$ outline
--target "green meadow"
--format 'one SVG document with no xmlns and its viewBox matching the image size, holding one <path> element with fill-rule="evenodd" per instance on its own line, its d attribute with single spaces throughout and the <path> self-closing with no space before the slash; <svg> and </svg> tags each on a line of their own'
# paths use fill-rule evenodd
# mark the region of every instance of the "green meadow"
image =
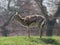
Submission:
<svg viewBox="0 0 60 45">
<path fill-rule="evenodd" d="M 39 36 L 33 36 L 30 38 L 29 38 L 26 36 L 11 36 L 7 37 L 0 37 L 0 45 L 60 45 L 60 37 L 58 36 L 54 36 L 50 37 L 46 36 L 47 37 L 43 36 L 42 38 L 39 38 Z"/>
</svg>

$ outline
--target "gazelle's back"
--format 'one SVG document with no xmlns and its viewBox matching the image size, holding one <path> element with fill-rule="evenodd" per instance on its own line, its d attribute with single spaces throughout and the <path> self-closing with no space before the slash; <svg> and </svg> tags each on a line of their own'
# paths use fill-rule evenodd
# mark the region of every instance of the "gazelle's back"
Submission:
<svg viewBox="0 0 60 45">
<path fill-rule="evenodd" d="M 36 22 L 40 23 L 45 20 L 45 17 L 41 15 L 32 15 L 28 16 L 27 15 L 24 19 L 23 17 L 25 24 L 26 22 L 26 26 L 27 24 L 30 25 L 32 23 L 36 23 Z"/>
<path fill-rule="evenodd" d="M 37 22 L 43 19 L 44 21 L 45 19 L 45 17 L 41 15 L 29 15 L 31 16 L 27 16 L 24 18 L 26 21 L 33 22 Z"/>
</svg>

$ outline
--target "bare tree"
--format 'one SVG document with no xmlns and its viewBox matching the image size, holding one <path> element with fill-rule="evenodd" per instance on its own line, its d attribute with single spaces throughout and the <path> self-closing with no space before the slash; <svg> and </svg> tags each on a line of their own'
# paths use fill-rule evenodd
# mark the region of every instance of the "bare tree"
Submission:
<svg viewBox="0 0 60 45">
<path fill-rule="evenodd" d="M 6 15 L 11 15 L 11 17 L 1 26 L 0 27 L 2 30 L 2 35 L 4 36 L 8 36 L 9 31 L 7 31 L 9 30 L 5 27 L 9 25 L 9 24 L 13 19 L 15 13 L 10 10 L 10 4 L 11 0 L 8 0 L 8 4 L 7 9 L 4 9 L 6 13 Z M 14 14 L 8 14 L 12 12 Z"/>
<path fill-rule="evenodd" d="M 47 26 L 47 30 L 46 35 L 48 36 L 52 36 L 53 29 L 54 27 L 55 22 L 56 24 L 56 19 L 57 19 L 60 13 L 60 8 L 58 6 L 58 8 L 52 19 L 50 20 L 47 13 L 46 7 L 42 5 L 43 0 L 35 0 L 39 6 L 43 15 L 45 16 L 47 21 L 46 22 Z"/>
<path fill-rule="evenodd" d="M 5 25 L 0 26 L 0 27 L 2 30 L 2 35 L 4 36 L 8 36 L 9 31 L 7 31 L 9 30 L 5 27 L 8 26 L 11 21 L 13 20 L 14 16 L 14 14 L 10 15 L 12 16 L 7 20 L 8 21 L 3 24 Z"/>
</svg>

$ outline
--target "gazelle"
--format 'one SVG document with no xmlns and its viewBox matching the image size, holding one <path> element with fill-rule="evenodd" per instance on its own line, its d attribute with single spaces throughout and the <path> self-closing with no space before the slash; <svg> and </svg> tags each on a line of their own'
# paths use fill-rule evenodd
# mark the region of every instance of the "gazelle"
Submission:
<svg viewBox="0 0 60 45">
<path fill-rule="evenodd" d="M 28 36 L 30 39 L 30 35 L 29 26 L 33 23 L 37 23 L 38 27 L 42 29 L 44 26 L 45 24 L 46 18 L 44 16 L 40 15 L 33 15 L 25 16 L 23 19 L 22 16 L 20 14 L 19 15 L 17 11 L 16 14 L 14 17 L 14 19 L 15 19 L 21 23 L 21 24 L 27 28 L 28 32 Z M 42 35 L 42 30 L 40 31 L 39 29 L 39 32 L 41 32 L 41 34 L 38 35 L 40 35 L 40 39 Z"/>
</svg>

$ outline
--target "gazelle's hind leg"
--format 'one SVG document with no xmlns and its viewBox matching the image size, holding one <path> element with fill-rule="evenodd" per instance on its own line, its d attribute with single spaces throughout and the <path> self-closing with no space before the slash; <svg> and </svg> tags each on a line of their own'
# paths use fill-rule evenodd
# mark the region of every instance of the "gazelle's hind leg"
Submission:
<svg viewBox="0 0 60 45">
<path fill-rule="evenodd" d="M 39 35 L 41 39 L 42 37 L 43 31 L 41 27 L 39 27 Z"/>
<path fill-rule="evenodd" d="M 39 33 L 40 39 L 42 36 L 42 31 L 41 33 L 42 30 L 40 25 L 38 23 Z"/>
<path fill-rule="evenodd" d="M 40 34 L 40 39 L 41 37 L 42 39 L 43 31 L 41 27 Z"/>
<path fill-rule="evenodd" d="M 45 24 L 43 21 L 42 23 L 39 23 L 38 25 L 39 29 L 39 33 L 41 39 L 42 38 L 43 30 L 43 28 Z"/>
<path fill-rule="evenodd" d="M 39 33 L 40 39 L 42 36 L 42 32 L 43 34 L 42 29 L 43 27 L 42 26 L 44 22 L 44 19 L 40 19 L 42 20 L 39 20 L 38 25 L 39 29 Z"/>
</svg>

